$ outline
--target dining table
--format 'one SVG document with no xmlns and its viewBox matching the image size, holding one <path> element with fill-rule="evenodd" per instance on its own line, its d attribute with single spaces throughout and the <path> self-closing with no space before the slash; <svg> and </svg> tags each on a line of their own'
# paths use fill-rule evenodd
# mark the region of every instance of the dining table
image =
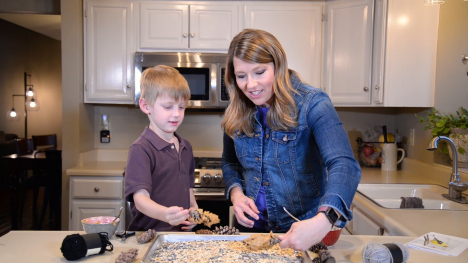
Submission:
<svg viewBox="0 0 468 263">
<path fill-rule="evenodd" d="M 61 216 L 60 212 L 61 208 L 62 168 L 61 150 L 53 150 L 49 149 L 45 150 L 36 150 L 23 154 L 13 154 L 0 157 L 0 166 L 5 174 L 9 174 L 10 178 L 12 192 L 10 196 L 11 220 L 11 230 L 21 230 L 19 214 L 21 195 L 24 185 L 23 179 L 28 170 L 41 172 L 46 175 L 42 177 L 46 182 L 39 182 L 49 188 L 44 195 L 43 207 L 47 205 L 47 200 L 49 200 L 51 215 L 54 215 L 54 222 L 58 225 L 53 228 L 60 229 Z M 41 213 L 41 218 L 40 222 L 43 222 L 45 211 Z M 42 226 L 39 223 L 39 230 Z"/>
</svg>

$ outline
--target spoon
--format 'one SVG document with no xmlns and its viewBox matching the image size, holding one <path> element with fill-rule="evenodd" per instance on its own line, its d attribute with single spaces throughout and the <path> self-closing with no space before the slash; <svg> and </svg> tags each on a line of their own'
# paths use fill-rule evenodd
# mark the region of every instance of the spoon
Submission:
<svg viewBox="0 0 468 263">
<path fill-rule="evenodd" d="M 291 217 L 298 222 L 300 222 L 300 220 L 295 217 L 290 213 L 288 211 L 285 207 L 283 207 L 284 211 Z"/>
<path fill-rule="evenodd" d="M 118 217 L 115 217 L 112 223 L 115 227 L 116 221 L 120 216 L 122 212 L 123 208 L 124 207 L 121 207 L 118 215 L 116 216 Z"/>
</svg>

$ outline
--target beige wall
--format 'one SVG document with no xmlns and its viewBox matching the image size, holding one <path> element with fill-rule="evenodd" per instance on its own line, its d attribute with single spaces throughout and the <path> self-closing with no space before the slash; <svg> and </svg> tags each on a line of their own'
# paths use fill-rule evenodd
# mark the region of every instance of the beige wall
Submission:
<svg viewBox="0 0 468 263">
<path fill-rule="evenodd" d="M 0 131 L 17 134 L 20 138 L 24 138 L 24 97 L 14 97 L 14 107 L 20 119 L 16 121 L 9 120 L 7 113 L 12 107 L 12 94 L 24 94 L 24 71 L 31 75 L 27 83 L 33 85 L 36 92 L 35 99 L 38 103 L 38 108 L 27 113 L 28 138 L 32 135 L 51 134 L 57 134 L 59 148 L 61 148 L 62 128 L 62 107 L 61 68 L 61 42 L 0 19 L 0 48 L 1 52 L 0 59 Z"/>
<path fill-rule="evenodd" d="M 65 0 L 61 2 L 62 26 L 61 34 L 62 36 L 62 79 L 63 83 L 62 92 L 62 99 L 63 117 L 62 128 L 63 132 L 62 163 L 63 174 L 62 185 L 62 229 L 68 229 L 69 207 L 69 180 L 64 171 L 78 165 L 81 140 L 83 137 L 83 150 L 87 149 L 86 139 L 94 133 L 88 129 L 91 125 L 87 119 L 89 107 L 84 105 L 82 102 L 83 93 L 82 89 L 83 85 L 83 57 L 82 16 L 82 0 Z"/>
</svg>

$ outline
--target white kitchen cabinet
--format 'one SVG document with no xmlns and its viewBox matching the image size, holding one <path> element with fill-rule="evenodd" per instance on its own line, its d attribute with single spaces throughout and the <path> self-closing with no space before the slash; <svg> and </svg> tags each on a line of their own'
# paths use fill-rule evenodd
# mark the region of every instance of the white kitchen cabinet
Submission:
<svg viewBox="0 0 468 263">
<path fill-rule="evenodd" d="M 324 73 L 324 87 L 336 106 L 376 106 L 399 107 L 433 107 L 434 96 L 439 6 L 426 6 L 418 1 L 396 0 L 361 0 L 345 1 L 327 1 L 325 10 Z"/>
<path fill-rule="evenodd" d="M 132 3 L 123 1 L 119 2 L 99 1 L 85 1 L 83 5 L 84 25 L 84 103 L 93 103 L 133 104 L 134 98 L 133 70 L 133 54 L 131 45 L 132 41 Z"/>
<path fill-rule="evenodd" d="M 439 15 L 439 5 L 431 6 L 424 6 L 420 1 L 396 0 L 375 0 L 383 2 L 383 8 L 385 8 L 385 3 L 388 2 L 387 18 L 386 25 L 386 33 L 382 36 L 385 40 L 385 58 L 383 78 L 384 102 L 384 106 L 399 107 L 430 107 L 434 106 L 434 97 L 437 50 Z"/>
<path fill-rule="evenodd" d="M 101 177 L 93 176 L 70 176 L 70 196 L 69 213 L 70 217 L 69 224 L 69 230 L 83 230 L 81 220 L 85 218 L 99 216 L 116 216 L 119 212 L 120 207 L 125 207 L 123 195 L 123 186 L 124 184 L 122 176 L 105 176 Z M 123 230 L 125 225 L 125 217 L 120 217 L 121 222 L 119 225 L 118 230 Z"/>
<path fill-rule="evenodd" d="M 194 4 L 185 4 L 188 2 L 180 2 L 180 4 L 172 2 L 143 2 L 138 5 L 138 10 L 136 16 L 136 29 L 138 33 L 137 43 L 138 51 L 169 51 L 180 50 L 192 51 L 201 50 L 222 51 L 226 52 L 232 39 L 241 30 L 242 15 L 240 2 L 201 2 Z"/>
<path fill-rule="evenodd" d="M 373 0 L 343 0 L 326 3 L 325 7 L 324 40 L 324 87 L 330 98 L 335 105 L 369 105 L 371 102 L 371 79 L 372 57 L 373 29 L 373 11 L 374 9 Z"/>
<path fill-rule="evenodd" d="M 321 53 L 322 31 L 322 13 L 323 3 L 303 2 L 297 2 L 293 3 L 289 2 L 245 2 L 244 28 L 250 28 L 261 29 L 269 32 L 275 36 L 282 45 L 286 53 L 288 61 L 288 66 L 299 73 L 306 82 L 317 88 L 321 88 L 321 62 L 322 58 Z"/>
</svg>

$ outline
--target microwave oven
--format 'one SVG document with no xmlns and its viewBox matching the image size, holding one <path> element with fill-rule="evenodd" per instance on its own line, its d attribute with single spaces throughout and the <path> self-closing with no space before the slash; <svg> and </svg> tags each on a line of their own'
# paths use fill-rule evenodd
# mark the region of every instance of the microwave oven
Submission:
<svg viewBox="0 0 468 263">
<path fill-rule="evenodd" d="M 227 56 L 226 54 L 208 53 L 191 53 L 169 52 L 162 53 L 136 52 L 135 55 L 135 104 L 138 106 L 141 93 L 140 84 L 141 73 L 148 68 L 160 65 L 165 65 L 173 67 L 178 70 L 187 81 L 190 89 L 191 95 L 190 102 L 187 109 L 225 109 L 229 101 L 229 96 L 224 81 L 225 67 Z"/>
</svg>

